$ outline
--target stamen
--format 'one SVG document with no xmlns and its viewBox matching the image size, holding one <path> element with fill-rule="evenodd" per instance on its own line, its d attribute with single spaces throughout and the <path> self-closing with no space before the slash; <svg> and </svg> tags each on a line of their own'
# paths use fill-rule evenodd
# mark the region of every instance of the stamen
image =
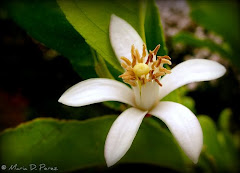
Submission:
<svg viewBox="0 0 240 173">
<path fill-rule="evenodd" d="M 142 57 L 141 56 L 142 62 L 140 63 L 143 63 L 143 61 L 146 55 L 146 46 L 147 45 L 143 44 L 143 48 Z"/>
<path fill-rule="evenodd" d="M 150 56 L 150 62 L 153 62 L 153 53 L 151 51 Z"/>
<path fill-rule="evenodd" d="M 135 47 L 133 44 L 131 47 L 131 55 L 134 55 Z"/>
<path fill-rule="evenodd" d="M 158 56 L 157 64 L 156 67 L 160 67 L 159 66 L 161 63 L 162 59 Z"/>
<path fill-rule="evenodd" d="M 157 61 L 154 61 L 151 66 L 152 69 L 154 69 L 155 65 L 156 65 Z"/>
<path fill-rule="evenodd" d="M 144 85 L 145 84 L 145 80 L 144 76 L 141 76 L 140 80 L 142 85 Z"/>
<path fill-rule="evenodd" d="M 135 49 L 134 45 L 133 44 L 131 48 L 132 64 L 132 66 L 133 68 L 136 64 Z"/>
<path fill-rule="evenodd" d="M 125 57 L 122 56 L 120 59 L 121 59 L 129 66 L 131 66 L 131 63 L 129 59 Z"/>
<path fill-rule="evenodd" d="M 155 77 L 156 78 L 157 78 L 166 74 L 163 72 L 158 72 L 154 75 Z"/>
<path fill-rule="evenodd" d="M 151 51 L 150 54 L 149 53 L 148 58 L 146 64 L 149 64 L 150 61 L 151 63 L 153 59 L 153 55 Z"/>
<path fill-rule="evenodd" d="M 136 64 L 136 59 L 135 55 L 132 56 L 133 60 L 132 59 L 133 63 L 132 61 L 132 66 L 133 68 Z"/>
<path fill-rule="evenodd" d="M 134 76 L 135 78 L 135 73 L 132 71 L 128 71 L 126 72 L 119 76 L 119 77 L 123 78 L 121 77 L 130 76 Z"/>
<path fill-rule="evenodd" d="M 122 80 L 126 83 L 127 83 L 132 86 L 136 86 L 136 82 L 131 81 L 127 80 Z"/>
<path fill-rule="evenodd" d="M 162 59 L 162 63 L 165 64 L 172 65 L 171 61 L 170 61 L 166 59 Z"/>
<path fill-rule="evenodd" d="M 157 56 L 158 58 L 162 58 L 166 59 L 171 60 L 171 58 L 169 56 L 165 55 L 163 56 Z"/>
<path fill-rule="evenodd" d="M 171 72 L 172 71 L 165 69 L 167 68 L 161 67 L 160 66 L 159 71 L 165 72 L 166 74 L 170 74 Z"/>
<path fill-rule="evenodd" d="M 156 46 L 156 48 L 152 51 L 154 55 L 157 55 L 157 53 L 160 47 L 160 44 Z"/>
<path fill-rule="evenodd" d="M 149 55 L 148 55 L 146 63 L 144 63 L 144 60 L 146 56 L 146 46 L 147 45 L 143 44 L 142 56 L 140 58 L 140 54 L 138 50 L 132 45 L 131 49 L 132 63 L 128 58 L 124 57 L 120 57 L 123 61 L 121 64 L 122 66 L 126 71 L 121 75 L 118 77 L 122 78 L 125 83 L 127 83 L 132 86 L 139 86 L 144 85 L 148 82 L 157 82 L 158 86 L 162 86 L 162 85 L 159 80 L 161 77 L 167 74 L 171 73 L 171 71 L 163 67 L 163 64 L 166 64 L 171 65 L 170 57 L 166 55 L 164 56 L 157 56 L 157 61 L 155 57 L 161 45 L 157 45 L 155 49 L 153 51 L 149 51 Z"/>
<path fill-rule="evenodd" d="M 140 55 L 137 49 L 135 49 L 135 55 L 138 63 L 141 63 L 141 60 Z"/>
<path fill-rule="evenodd" d="M 128 71 L 132 71 L 133 73 L 133 68 L 130 66 L 126 67 L 128 68 L 124 68 Z"/>
<path fill-rule="evenodd" d="M 151 70 L 149 73 L 149 78 L 152 79 L 154 70 Z"/>
<path fill-rule="evenodd" d="M 126 69 L 128 67 L 127 64 L 126 65 L 123 61 L 121 64 L 122 67 Z"/>
<path fill-rule="evenodd" d="M 157 78 L 156 80 L 155 78 L 155 82 L 157 82 L 159 86 L 163 86 L 162 85 Z"/>
<path fill-rule="evenodd" d="M 122 76 L 121 78 L 125 80 L 135 80 L 137 78 L 134 76 Z"/>
</svg>

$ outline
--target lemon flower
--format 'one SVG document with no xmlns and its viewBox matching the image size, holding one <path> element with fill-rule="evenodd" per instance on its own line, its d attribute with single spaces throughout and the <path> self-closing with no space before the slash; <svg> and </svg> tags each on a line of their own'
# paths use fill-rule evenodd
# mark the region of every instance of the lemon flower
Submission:
<svg viewBox="0 0 240 173">
<path fill-rule="evenodd" d="M 120 160 L 126 153 L 130 147 L 134 139 L 142 121 L 146 114 L 152 115 L 163 121 L 167 126 L 187 156 L 195 163 L 197 163 L 201 150 L 203 142 L 203 136 L 201 127 L 197 118 L 190 110 L 181 104 L 168 101 L 159 101 L 164 97 L 174 90 L 184 85 L 192 82 L 213 80 L 222 76 L 226 71 L 224 67 L 218 63 L 213 61 L 201 59 L 188 60 L 174 67 L 171 71 L 164 68 L 163 64 L 171 64 L 169 56 L 156 56 L 157 52 L 160 47 L 160 44 L 152 51 L 147 52 L 145 45 L 138 33 L 124 20 L 112 14 L 110 24 L 110 40 L 114 51 L 125 71 L 121 76 L 124 82 L 130 84 L 131 88 L 124 84 L 115 80 L 99 78 L 85 80 L 73 86 L 69 89 L 60 97 L 59 102 L 71 106 L 82 106 L 107 101 L 119 101 L 133 106 L 120 114 L 111 127 L 106 139 L 104 153 L 107 165 L 111 166 Z"/>
</svg>

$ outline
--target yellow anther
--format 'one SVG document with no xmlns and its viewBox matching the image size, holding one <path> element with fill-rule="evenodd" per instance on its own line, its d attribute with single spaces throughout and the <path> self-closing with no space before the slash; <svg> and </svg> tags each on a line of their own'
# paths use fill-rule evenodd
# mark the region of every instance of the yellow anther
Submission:
<svg viewBox="0 0 240 173">
<path fill-rule="evenodd" d="M 148 65 L 143 63 L 139 63 L 135 65 L 133 69 L 134 72 L 137 77 L 141 77 L 143 75 L 147 75 L 149 73 L 150 69 Z"/>
</svg>

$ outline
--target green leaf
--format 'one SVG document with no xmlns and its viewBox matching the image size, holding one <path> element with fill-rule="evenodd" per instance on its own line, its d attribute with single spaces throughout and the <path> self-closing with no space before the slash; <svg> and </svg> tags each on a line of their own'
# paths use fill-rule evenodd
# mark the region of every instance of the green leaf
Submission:
<svg viewBox="0 0 240 173">
<path fill-rule="evenodd" d="M 229 51 L 227 46 L 224 47 L 224 45 L 219 45 L 213 42 L 212 40 L 208 39 L 201 39 L 197 37 L 190 33 L 185 32 L 181 32 L 173 36 L 172 40 L 176 43 L 181 43 L 192 46 L 197 47 L 203 47 L 207 48 L 213 52 L 216 52 L 222 55 L 224 59 L 225 58 L 233 58 L 230 52 Z"/>
<path fill-rule="evenodd" d="M 234 172 L 239 172 L 240 170 L 239 162 L 240 160 L 239 153 L 237 148 L 238 148 L 237 144 L 239 145 L 239 143 L 236 143 L 234 142 L 239 139 L 239 135 L 237 133 L 233 134 L 231 134 L 231 120 L 232 112 L 230 108 L 225 108 L 220 114 L 220 116 L 218 120 L 218 125 L 221 130 L 218 135 L 218 138 L 223 150 L 224 157 L 226 161 L 226 165 L 228 169 L 228 170 L 232 170 Z"/>
<path fill-rule="evenodd" d="M 114 79 L 114 78 L 110 72 L 103 58 L 99 55 L 92 49 L 92 52 L 94 59 L 95 70 L 97 74 L 100 78 L 105 78 Z"/>
<path fill-rule="evenodd" d="M 204 141 L 203 150 L 201 156 L 200 163 L 198 164 L 202 165 L 203 164 L 203 160 L 208 163 L 209 166 L 213 172 L 237 172 L 239 159 L 237 155 L 238 151 L 234 145 L 233 140 L 230 134 L 231 133 L 220 132 L 222 131 L 217 131 L 217 129 L 215 125 L 213 120 L 210 117 L 206 116 L 199 116 L 199 121 L 201 125 L 203 132 Z"/>
<path fill-rule="evenodd" d="M 233 0 L 231 1 L 226 0 L 216 1 L 211 1 L 199 0 L 201 1 L 188 0 L 189 4 L 191 8 L 191 16 L 195 21 L 203 26 L 207 29 L 211 30 L 223 36 L 231 45 L 236 44 L 238 44 L 240 40 L 239 29 L 240 31 L 239 19 L 238 2 Z"/>
<path fill-rule="evenodd" d="M 129 105 L 127 105 L 123 103 L 112 101 L 105 101 L 107 102 L 103 102 L 103 105 L 116 111 L 118 111 L 122 112 L 128 108 L 129 108 Z"/>
<path fill-rule="evenodd" d="M 239 138 L 239 136 L 238 135 L 234 136 L 228 132 L 222 132 L 222 131 L 218 133 L 218 137 L 220 144 L 222 148 L 222 157 L 224 158 L 225 162 L 225 170 L 227 170 L 230 172 L 236 172 L 236 173 L 240 171 L 239 161 L 240 162 L 239 152 L 236 145 L 234 143 L 234 137 Z"/>
<path fill-rule="evenodd" d="M 122 71 L 122 68 L 115 55 L 112 49 L 109 38 L 109 28 L 110 18 L 113 13 L 120 17 L 124 19 L 132 25 L 136 29 L 139 34 L 141 33 L 140 18 L 139 3 L 137 0 L 131 1 L 125 1 L 115 0 L 109 1 L 105 0 L 103 1 L 93 0 L 89 1 L 71 0 L 66 1 L 64 0 L 58 0 L 57 2 L 68 20 L 77 31 L 84 37 L 86 41 L 92 48 L 96 50 L 98 54 L 102 57 L 115 68 L 120 71 Z"/>
<path fill-rule="evenodd" d="M 116 117 L 114 116 L 104 116 L 104 117 L 82 121 L 77 121 L 73 120 L 67 121 L 48 118 L 46 119 L 40 118 L 21 125 L 16 128 L 7 130 L 0 135 L 0 141 L 1 163 L 4 163 L 8 167 L 13 164 L 17 164 L 29 168 L 29 164 L 39 164 L 43 163 L 49 166 L 58 168 L 58 170 L 62 172 L 75 170 L 92 166 L 100 166 L 107 167 L 104 158 L 104 143 L 109 129 Z M 184 166 L 178 146 L 169 132 L 152 123 L 150 119 L 145 119 L 140 128 L 131 148 L 130 149 L 120 162 L 141 163 L 146 163 L 159 165 L 164 167 L 168 167 L 177 170 L 182 170 Z"/>
<path fill-rule="evenodd" d="M 230 120 L 231 118 L 232 112 L 230 108 L 227 108 L 222 111 L 218 120 L 219 128 L 220 126 L 221 130 L 229 132 L 230 130 L 230 122 L 231 124 Z"/>
<path fill-rule="evenodd" d="M 157 124 L 154 120 L 150 118 L 146 118 L 141 125 L 141 127 L 134 141 L 132 146 L 127 154 L 123 159 L 123 161 L 129 162 L 142 163 L 146 163 L 158 165 L 170 168 L 181 171 L 185 171 L 185 166 L 183 161 L 182 152 L 182 151 L 170 132 L 165 129 L 161 128 L 159 124 Z"/>
<path fill-rule="evenodd" d="M 198 1 L 188 0 L 189 4 L 191 8 L 191 12 L 190 14 L 193 19 L 199 24 L 206 28 L 207 29 L 216 33 L 222 36 L 227 43 L 230 44 L 232 50 L 231 52 L 232 54 L 231 59 L 233 62 L 235 66 L 236 64 L 239 68 L 240 66 L 240 57 L 238 51 L 239 50 L 240 36 L 239 29 L 240 31 L 239 16 L 238 1 L 234 0 L 230 1 L 226 0 L 216 1 L 208 1 L 202 0 Z"/>
<path fill-rule="evenodd" d="M 9 14 L 30 36 L 44 44 L 48 47 L 56 50 L 60 53 L 68 58 L 71 62 L 74 68 L 79 75 L 85 78 L 93 77 L 97 76 L 94 71 L 94 63 L 89 46 L 87 45 L 85 41 L 71 25 L 66 19 L 64 15 L 55 0 L 36 0 L 32 1 L 24 0 L 19 1 L 17 0 L 12 0 L 10 1 L 5 1 L 4 6 L 7 10 Z"/>
<path fill-rule="evenodd" d="M 217 135 L 217 130 L 215 125 L 212 119 L 207 116 L 199 116 L 198 118 L 202 128 L 203 132 L 203 140 L 204 144 L 203 147 L 202 156 L 206 157 L 213 170 L 217 171 L 217 169 L 222 169 L 224 164 L 224 158 L 222 158 L 221 147 L 218 140 Z"/>
<path fill-rule="evenodd" d="M 167 55 L 167 48 L 165 44 L 165 41 L 164 34 L 160 18 L 160 15 L 158 7 L 156 5 L 154 0 L 147 0 L 146 3 L 145 22 L 144 24 L 146 41 L 147 49 L 152 50 L 159 44 L 161 45 L 160 50 L 159 48 L 158 55 L 164 56 L 162 55 Z"/>
<path fill-rule="evenodd" d="M 175 90 L 162 99 L 164 101 L 171 101 L 179 103 L 185 106 L 191 110 L 192 112 L 196 112 L 195 108 L 195 104 L 194 100 L 190 97 L 186 96 L 188 91 L 186 87 L 187 86 L 182 86 L 184 87 L 181 87 Z"/>
</svg>

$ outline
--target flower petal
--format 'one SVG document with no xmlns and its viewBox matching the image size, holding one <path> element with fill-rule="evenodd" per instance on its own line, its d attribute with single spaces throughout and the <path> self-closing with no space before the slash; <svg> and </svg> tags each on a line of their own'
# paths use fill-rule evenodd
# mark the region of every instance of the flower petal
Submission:
<svg viewBox="0 0 240 173">
<path fill-rule="evenodd" d="M 143 48 L 143 43 L 144 43 L 139 35 L 135 29 L 128 23 L 124 20 L 113 14 L 111 17 L 110 26 L 109 31 L 111 44 L 115 53 L 121 63 L 122 60 L 120 58 L 123 56 L 127 58 L 131 61 L 132 61 L 131 54 L 131 47 L 134 43 L 135 48 L 138 49 L 138 50 L 141 55 Z"/>
<path fill-rule="evenodd" d="M 82 106 L 100 102 L 107 101 L 117 101 L 129 104 L 130 105 L 134 106 L 134 98 L 133 91 L 123 83 L 113 80 L 109 79 L 98 78 L 94 79 L 90 79 L 80 82 L 69 89 L 62 95 L 58 101 L 66 105 L 73 106 Z"/>
<path fill-rule="evenodd" d="M 218 63 L 214 61 L 203 59 L 192 59 L 179 64 L 171 70 L 172 73 L 165 76 L 161 79 L 162 87 L 160 87 L 160 99 L 164 97 L 171 92 L 176 89 L 186 84 L 194 82 L 205 81 L 216 79 L 224 75 L 226 71 L 225 67 Z"/>
<path fill-rule="evenodd" d="M 153 110 L 152 109 L 149 113 L 157 117 L 163 121 L 168 127 L 171 132 L 176 139 L 183 150 L 190 159 L 195 163 L 197 163 L 202 148 L 203 142 L 203 136 L 201 127 L 199 122 L 195 115 L 187 108 L 184 106 L 180 104 L 172 102 L 166 102 L 164 101 L 159 103 L 158 104 Z"/>
<path fill-rule="evenodd" d="M 147 112 L 148 111 L 142 111 L 138 109 L 132 107 L 123 112 L 115 121 L 112 126 L 107 136 L 107 138 L 105 144 L 105 149 L 104 153 L 107 165 L 109 167 L 113 165 L 117 162 L 123 157 L 130 147 L 132 143 L 142 121 Z"/>
<path fill-rule="evenodd" d="M 135 102 L 137 107 L 142 110 L 150 110 L 155 104 L 159 102 L 159 86 L 155 81 L 153 82 L 147 82 L 146 84 L 139 87 L 139 86 L 132 87 L 132 88 L 134 92 L 135 98 Z"/>
</svg>

